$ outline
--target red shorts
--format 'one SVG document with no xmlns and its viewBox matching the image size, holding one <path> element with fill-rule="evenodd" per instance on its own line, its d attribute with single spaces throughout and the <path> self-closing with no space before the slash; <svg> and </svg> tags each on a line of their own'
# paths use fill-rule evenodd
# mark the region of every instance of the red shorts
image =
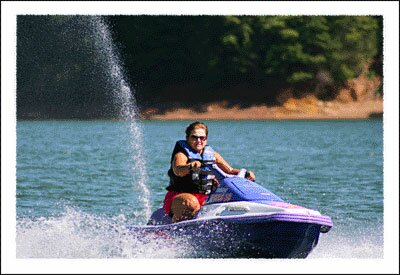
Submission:
<svg viewBox="0 0 400 275">
<path fill-rule="evenodd" d="M 184 192 L 168 191 L 164 199 L 163 210 L 164 208 L 165 213 L 169 214 L 170 212 L 172 203 L 174 198 L 178 195 L 182 193 L 187 193 L 189 192 Z M 189 193 L 196 197 L 201 207 L 203 205 L 207 197 L 207 195 L 199 193 Z"/>
</svg>

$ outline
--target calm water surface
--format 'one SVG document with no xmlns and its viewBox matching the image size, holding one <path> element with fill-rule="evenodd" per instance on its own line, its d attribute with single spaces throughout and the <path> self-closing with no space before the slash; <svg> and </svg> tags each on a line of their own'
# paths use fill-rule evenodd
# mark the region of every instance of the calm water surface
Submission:
<svg viewBox="0 0 400 275">
<path fill-rule="evenodd" d="M 123 226 L 129 223 L 144 224 L 147 218 L 143 202 L 144 191 L 136 183 L 140 176 L 132 168 L 135 160 L 130 144 L 136 138 L 129 132 L 129 122 L 117 121 L 18 121 L 17 126 L 17 257 L 101 258 L 118 257 L 179 257 L 178 248 L 126 237 Z M 255 172 L 258 182 L 286 201 L 317 210 L 333 219 L 334 227 L 328 234 L 323 234 L 317 247 L 309 257 L 356 258 L 383 258 L 383 129 L 382 120 L 345 121 L 208 121 L 209 131 L 208 143 L 234 167 L 251 169 Z M 152 211 L 161 206 L 168 180 L 167 173 L 171 152 L 176 140 L 184 138 L 184 129 L 191 121 L 157 122 L 152 120 L 139 123 L 144 138 L 143 145 L 145 156 L 141 163 L 145 167 Z"/>
</svg>

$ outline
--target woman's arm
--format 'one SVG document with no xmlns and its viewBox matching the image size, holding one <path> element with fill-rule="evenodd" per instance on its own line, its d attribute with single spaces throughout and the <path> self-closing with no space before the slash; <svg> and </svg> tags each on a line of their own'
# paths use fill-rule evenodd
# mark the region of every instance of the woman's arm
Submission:
<svg viewBox="0 0 400 275">
<path fill-rule="evenodd" d="M 195 170 L 200 168 L 201 164 L 199 161 L 195 161 L 188 163 L 188 158 L 184 153 L 180 152 L 178 152 L 174 157 L 172 163 L 172 169 L 175 175 L 181 177 L 183 177 L 189 174 L 190 170 Z"/>
<path fill-rule="evenodd" d="M 224 160 L 220 154 L 214 151 L 214 154 L 216 159 L 216 163 L 218 166 L 220 168 L 225 172 L 229 174 L 237 175 L 239 173 L 240 169 L 237 169 L 232 167 Z M 254 181 L 255 180 L 255 176 L 253 172 L 252 171 L 248 171 L 248 175 L 249 174 L 246 178 L 247 178 Z"/>
<path fill-rule="evenodd" d="M 181 177 L 182 177 L 186 176 L 189 172 L 190 171 L 188 165 L 188 158 L 184 153 L 180 152 L 178 152 L 174 157 L 172 163 L 172 169 L 175 175 Z"/>
<path fill-rule="evenodd" d="M 238 174 L 240 170 L 232 167 L 224 160 L 220 154 L 214 151 L 214 154 L 216 159 L 216 163 L 218 166 L 220 168 L 225 172 L 229 174 L 233 174 L 236 175 Z"/>
</svg>

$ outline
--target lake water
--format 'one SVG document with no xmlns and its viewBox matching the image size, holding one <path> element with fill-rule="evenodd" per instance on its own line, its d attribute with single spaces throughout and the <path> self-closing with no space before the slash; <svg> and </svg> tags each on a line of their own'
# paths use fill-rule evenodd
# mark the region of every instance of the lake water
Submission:
<svg viewBox="0 0 400 275">
<path fill-rule="evenodd" d="M 17 121 L 16 209 L 17 217 L 17 258 L 180 258 L 179 247 L 161 243 L 157 240 L 144 240 L 138 236 L 127 236 L 125 225 L 130 224 L 144 224 L 148 218 L 146 213 L 161 206 L 169 179 L 167 175 L 171 153 L 176 140 L 184 138 L 184 129 L 191 121 L 143 121 L 138 123 L 143 139 L 137 141 L 129 130 L 129 121 Z M 254 170 L 258 182 L 286 201 L 317 210 L 333 219 L 334 226 L 329 233 L 321 235 L 319 244 L 308 258 L 383 258 L 383 125 L 382 120 L 348 120 L 344 121 L 205 121 L 209 127 L 208 143 L 234 167 Z M 144 178 L 134 170 L 136 158 L 130 142 L 141 142 L 145 157 L 140 160 L 146 171 L 145 186 L 151 193 L 148 197 L 143 187 L 136 183 Z"/>
</svg>

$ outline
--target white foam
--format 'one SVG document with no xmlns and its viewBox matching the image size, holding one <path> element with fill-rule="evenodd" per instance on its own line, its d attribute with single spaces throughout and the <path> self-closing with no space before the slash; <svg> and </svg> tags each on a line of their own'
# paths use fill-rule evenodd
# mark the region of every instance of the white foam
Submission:
<svg viewBox="0 0 400 275">
<path fill-rule="evenodd" d="M 308 257 L 309 258 L 352 259 L 378 259 L 383 258 L 383 251 L 384 247 L 383 242 L 383 232 L 379 233 L 380 229 L 373 229 L 371 226 L 362 230 L 355 228 L 343 228 L 345 227 L 337 228 L 333 227 L 331 231 L 325 234 L 320 234 L 319 242 L 316 247 Z"/>
<path fill-rule="evenodd" d="M 106 258 L 178 258 L 183 256 L 181 251 L 187 251 L 187 249 L 181 249 L 177 242 L 170 239 L 164 239 L 159 236 L 144 235 L 131 232 L 127 226 L 127 220 L 125 216 L 121 215 L 113 217 L 104 217 L 82 212 L 69 206 L 61 215 L 54 217 L 32 219 L 26 218 L 17 220 L 16 233 L 16 254 L 17 258 L 67 258 L 71 259 Z"/>
</svg>

